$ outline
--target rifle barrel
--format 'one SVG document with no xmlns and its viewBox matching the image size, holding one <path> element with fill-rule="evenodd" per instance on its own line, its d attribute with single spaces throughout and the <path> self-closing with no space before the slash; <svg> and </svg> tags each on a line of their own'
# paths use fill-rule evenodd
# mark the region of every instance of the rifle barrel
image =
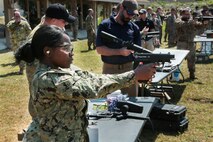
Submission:
<svg viewBox="0 0 213 142">
<path fill-rule="evenodd" d="M 104 31 L 101 31 L 101 37 L 109 41 L 120 44 L 124 47 L 127 47 L 127 49 L 132 50 L 136 52 L 143 53 L 151 53 L 153 52 L 140 46 L 132 43 L 132 42 L 127 41 L 123 41 L 123 40 L 118 38 L 115 36 Z"/>
</svg>

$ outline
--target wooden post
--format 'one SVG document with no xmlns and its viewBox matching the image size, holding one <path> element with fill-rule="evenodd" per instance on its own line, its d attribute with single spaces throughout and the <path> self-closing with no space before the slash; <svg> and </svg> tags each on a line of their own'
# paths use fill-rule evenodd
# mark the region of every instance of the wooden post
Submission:
<svg viewBox="0 0 213 142">
<path fill-rule="evenodd" d="M 44 3 L 44 5 L 45 11 L 49 5 L 49 0 L 45 0 Z M 42 14 L 42 16 L 43 16 L 43 15 Z"/>
<path fill-rule="evenodd" d="M 7 0 L 4 0 L 4 11 L 5 21 L 5 25 L 9 22 L 12 17 L 13 5 L 14 4 L 12 0 L 11 1 Z M 11 48 L 10 47 L 10 42 L 9 33 L 6 27 L 5 26 L 5 31 L 6 43 L 7 47 Z"/>
<path fill-rule="evenodd" d="M 41 18 L 41 10 L 40 1 L 38 0 L 36 0 L 37 13 L 37 18 Z"/>
<path fill-rule="evenodd" d="M 94 14 L 94 19 L 93 23 L 94 22 L 95 29 L 96 31 L 98 20 L 98 13 L 96 12 L 97 10 L 97 2 L 93 2 L 93 6 Z"/>
<path fill-rule="evenodd" d="M 81 12 L 80 10 L 81 15 L 80 16 L 80 20 L 79 25 L 80 23 L 80 29 L 83 29 L 83 4 L 82 0 L 80 0 L 80 4 Z"/>
<path fill-rule="evenodd" d="M 30 13 L 29 8 L 29 1 L 27 0 L 25 0 L 26 7 L 27 15 L 27 19 L 29 22 L 29 11 Z"/>
</svg>

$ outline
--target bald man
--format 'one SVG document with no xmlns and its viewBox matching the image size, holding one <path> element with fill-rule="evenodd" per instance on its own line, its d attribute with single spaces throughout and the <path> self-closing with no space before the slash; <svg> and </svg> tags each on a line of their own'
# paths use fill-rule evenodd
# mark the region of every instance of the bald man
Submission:
<svg viewBox="0 0 213 142">
<path fill-rule="evenodd" d="M 19 11 L 14 11 L 14 18 L 10 21 L 9 21 L 7 25 L 6 24 L 9 34 L 10 41 L 11 45 L 10 46 L 12 51 L 15 52 L 16 52 L 17 48 L 20 46 L 25 42 L 26 38 L 29 34 L 31 32 L 31 28 L 29 24 L 26 20 L 22 20 L 21 15 Z M 24 63 L 22 60 L 19 64 L 19 74 L 23 74 L 24 67 Z"/>
</svg>

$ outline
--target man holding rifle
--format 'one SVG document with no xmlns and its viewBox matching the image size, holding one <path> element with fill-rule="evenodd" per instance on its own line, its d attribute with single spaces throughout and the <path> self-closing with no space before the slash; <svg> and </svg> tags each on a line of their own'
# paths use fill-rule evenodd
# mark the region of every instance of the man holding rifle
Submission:
<svg viewBox="0 0 213 142">
<path fill-rule="evenodd" d="M 153 51 L 155 49 L 154 46 L 154 40 L 156 40 L 152 37 L 147 37 L 147 33 L 149 32 L 153 32 L 155 31 L 155 27 L 153 21 L 148 18 L 147 17 L 147 11 L 145 9 L 141 9 L 139 12 L 139 20 L 135 21 L 135 23 L 139 28 L 139 29 L 141 32 L 143 38 L 142 39 L 142 46 L 147 49 Z"/>
<path fill-rule="evenodd" d="M 128 49 L 120 44 L 113 43 L 107 40 L 104 40 L 101 36 L 101 31 L 104 31 L 113 35 L 125 41 L 130 41 L 135 44 L 140 46 L 141 44 L 141 38 L 138 26 L 136 26 L 132 21 L 131 23 L 132 18 L 138 14 L 138 4 L 136 0 L 123 0 L 119 5 L 119 9 L 117 14 L 115 17 L 111 16 L 110 18 L 103 21 L 99 26 L 96 42 L 96 49 L 98 54 L 100 54 L 103 62 L 103 69 L 102 73 L 107 74 L 113 74 L 122 73 L 133 69 L 133 62 L 134 58 L 132 53 L 133 51 Z M 132 85 L 131 87 L 121 90 L 123 94 L 127 94 L 130 96 L 137 96 L 137 90 L 135 85 Z"/>
<path fill-rule="evenodd" d="M 203 23 L 193 20 L 189 9 L 186 8 L 182 10 L 181 18 L 179 18 L 175 21 L 177 36 L 177 49 L 183 49 L 188 50 L 190 51 L 188 55 L 187 56 L 187 62 L 189 74 L 189 78 L 193 80 L 196 78 L 195 75 L 195 58 L 196 48 L 193 41 L 197 30 L 204 28 L 208 23 L 208 21 L 203 21 Z"/>
</svg>

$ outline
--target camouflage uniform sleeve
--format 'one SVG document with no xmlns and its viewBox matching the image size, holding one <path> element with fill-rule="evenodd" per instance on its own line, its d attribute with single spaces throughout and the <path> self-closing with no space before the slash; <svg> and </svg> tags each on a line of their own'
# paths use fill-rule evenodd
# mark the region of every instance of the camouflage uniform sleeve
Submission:
<svg viewBox="0 0 213 142">
<path fill-rule="evenodd" d="M 93 23 L 92 18 L 91 16 L 88 16 L 86 20 L 87 28 L 87 30 L 92 30 L 93 28 L 93 24 L 92 21 Z"/>
<path fill-rule="evenodd" d="M 8 22 L 6 26 L 10 35 L 11 32 L 11 28 L 12 22 L 10 22 L 12 21 Z"/>
<path fill-rule="evenodd" d="M 196 21 L 195 20 L 194 25 L 197 30 L 207 28 L 208 24 L 203 24 L 202 22 Z"/>
<path fill-rule="evenodd" d="M 51 73 L 44 76 L 40 79 L 50 80 L 42 85 L 52 84 L 51 83 L 52 81 L 53 85 L 53 89 L 50 90 L 55 90 L 56 92 L 57 97 L 61 98 L 62 99 L 72 99 L 76 97 L 88 98 L 103 97 L 112 92 L 135 83 L 135 75 L 133 71 L 131 71 L 124 73 L 116 75 L 111 75 L 95 74 L 85 71 L 80 70 L 76 70 L 68 73 Z M 46 88 L 48 87 L 47 85 Z"/>
<path fill-rule="evenodd" d="M 185 23 L 179 18 L 178 18 L 175 20 L 175 24 L 176 28 L 182 27 L 181 26 Z"/>
<path fill-rule="evenodd" d="M 25 23 L 27 33 L 29 34 L 32 30 L 28 22 L 26 21 L 25 20 L 26 25 Z"/>
</svg>

